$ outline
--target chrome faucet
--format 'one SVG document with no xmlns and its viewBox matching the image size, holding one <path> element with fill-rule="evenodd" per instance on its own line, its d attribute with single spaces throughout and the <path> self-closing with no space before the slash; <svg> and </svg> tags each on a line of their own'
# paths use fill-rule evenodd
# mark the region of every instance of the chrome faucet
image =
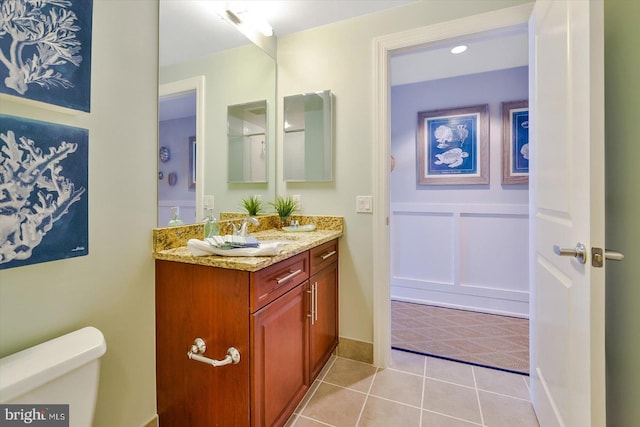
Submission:
<svg viewBox="0 0 640 427">
<path fill-rule="evenodd" d="M 254 217 L 247 217 L 242 220 L 242 224 L 239 228 L 233 223 L 231 224 L 233 229 L 233 235 L 246 237 L 247 235 L 247 225 L 250 221 L 253 225 L 259 225 L 259 221 Z"/>
</svg>

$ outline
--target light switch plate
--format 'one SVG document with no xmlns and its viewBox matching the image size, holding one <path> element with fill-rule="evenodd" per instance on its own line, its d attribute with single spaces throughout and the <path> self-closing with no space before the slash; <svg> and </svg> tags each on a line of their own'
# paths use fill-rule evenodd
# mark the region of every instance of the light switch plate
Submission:
<svg viewBox="0 0 640 427">
<path fill-rule="evenodd" d="M 372 196 L 356 196 L 356 212 L 359 213 L 372 213 Z"/>
<path fill-rule="evenodd" d="M 204 195 L 203 198 L 203 209 L 214 209 L 214 196 L 212 195 Z"/>
</svg>

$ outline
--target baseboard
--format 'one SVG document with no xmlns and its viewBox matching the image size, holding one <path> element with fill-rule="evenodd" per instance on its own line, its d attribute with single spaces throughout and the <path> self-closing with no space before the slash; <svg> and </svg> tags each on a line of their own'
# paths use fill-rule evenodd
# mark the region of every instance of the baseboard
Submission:
<svg viewBox="0 0 640 427">
<path fill-rule="evenodd" d="M 337 356 L 371 364 L 373 363 L 373 344 L 371 343 L 340 337 L 338 345 L 335 352 Z"/>
<path fill-rule="evenodd" d="M 154 417 L 141 427 L 159 427 L 159 419 L 157 413 Z"/>
</svg>

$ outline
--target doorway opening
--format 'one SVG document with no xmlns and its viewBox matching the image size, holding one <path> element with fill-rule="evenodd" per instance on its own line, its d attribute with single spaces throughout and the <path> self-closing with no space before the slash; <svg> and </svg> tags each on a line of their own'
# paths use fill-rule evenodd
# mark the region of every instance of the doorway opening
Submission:
<svg viewBox="0 0 640 427">
<path fill-rule="evenodd" d="M 177 212 L 184 225 L 200 221 L 203 214 L 202 203 L 203 199 L 202 195 L 204 144 L 198 144 L 198 141 L 204 141 L 204 75 L 191 78 L 162 84 L 159 88 L 158 132 L 158 185 L 157 189 L 158 203 L 158 227 L 166 227 Z"/>
<path fill-rule="evenodd" d="M 518 102 L 526 106 L 528 98 L 528 35 L 525 28 L 475 36 L 448 44 L 393 57 L 391 61 L 391 154 L 397 161 L 390 180 L 392 348 L 521 373 L 528 373 L 528 188 L 526 183 L 511 184 L 512 180 L 502 178 L 510 150 L 503 143 L 504 123 L 509 103 Z M 528 170 L 528 155 L 514 149 L 519 164 Z M 406 68 L 413 72 L 423 64 L 431 64 L 415 77 L 403 72 Z M 463 54 L 451 54 L 450 48 L 462 45 L 468 48 Z M 447 156 L 460 155 L 456 162 L 447 162 Z M 524 129 L 521 144 L 527 144 Z M 528 109 L 517 110 L 526 117 Z"/>
<path fill-rule="evenodd" d="M 161 96 L 159 102 L 159 117 L 158 130 L 159 146 L 158 173 L 158 226 L 166 226 L 176 215 L 186 224 L 196 223 L 196 206 L 194 169 L 194 146 L 196 130 L 196 95 L 195 90 L 183 93 Z"/>
<path fill-rule="evenodd" d="M 505 292 L 520 297 L 513 298 L 521 313 L 528 316 L 528 277 L 526 272 L 528 243 L 528 198 L 526 187 L 522 196 L 524 203 L 513 203 L 496 196 L 498 203 L 489 203 L 481 198 L 482 193 L 503 192 L 509 195 L 512 190 L 500 184 L 500 151 L 495 152 L 490 163 L 490 184 L 451 186 L 433 186 L 426 190 L 416 183 L 416 111 L 410 116 L 414 131 L 408 138 L 413 142 L 397 152 L 393 142 L 397 136 L 393 123 L 394 117 L 392 79 L 395 72 L 390 65 L 394 57 L 422 49 L 431 49 L 476 37 L 495 37 L 516 31 L 526 32 L 526 25 L 530 12 L 530 6 L 522 6 L 463 19 L 464 23 L 458 33 L 451 32 L 452 25 L 436 25 L 376 40 L 376 89 L 377 136 L 375 178 L 375 194 L 382 208 L 374 217 L 374 363 L 379 366 L 388 366 L 392 344 L 391 335 L 391 297 L 398 298 L 399 288 L 405 293 L 401 297 L 412 302 L 438 302 L 441 306 L 457 308 L 470 308 L 471 304 L 460 304 L 463 289 L 471 300 L 494 300 L 488 311 L 501 314 L 518 312 L 500 305 Z M 474 247 L 479 241 L 499 245 L 501 238 L 510 234 L 514 230 L 525 239 L 519 247 L 524 249 L 524 289 L 509 290 L 501 288 L 502 284 L 484 285 L 491 275 L 505 265 L 499 261 L 502 252 L 484 270 L 484 276 L 475 274 L 482 269 L 482 254 L 488 253 Z M 397 184 L 423 198 L 420 202 L 394 200 L 395 194 L 392 190 Z M 444 97 L 449 104 L 439 108 L 467 106 L 477 104 L 467 92 L 467 98 Z M 489 104 L 489 114 L 495 114 L 494 125 L 500 126 L 500 103 L 511 99 L 501 99 L 496 110 L 494 99 L 482 103 Z M 455 187 L 465 195 L 461 200 L 450 195 Z M 394 172 L 390 174 L 388 158 L 393 154 L 395 162 Z M 508 205 L 506 212 L 494 211 L 495 205 Z M 417 111 L 427 111 L 435 108 L 421 106 Z M 427 251 L 425 242 L 436 243 Z M 404 177 L 398 172 L 404 167 L 407 172 Z M 410 240 L 410 245 L 398 244 L 403 240 Z M 490 289 L 488 296 L 482 288 Z M 468 210 L 472 204 L 478 209 Z M 434 296 L 445 297 L 438 301 Z M 497 128 L 494 135 L 501 134 Z M 506 251 L 510 257 L 513 251 Z"/>
</svg>

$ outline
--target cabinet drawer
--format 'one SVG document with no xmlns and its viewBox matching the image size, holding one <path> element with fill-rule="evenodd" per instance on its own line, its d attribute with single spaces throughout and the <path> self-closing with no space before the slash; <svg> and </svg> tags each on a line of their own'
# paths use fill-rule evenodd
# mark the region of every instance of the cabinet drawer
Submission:
<svg viewBox="0 0 640 427">
<path fill-rule="evenodd" d="M 338 260 L 338 239 L 334 240 L 330 241 L 323 244 L 310 250 L 311 275 L 312 275 Z"/>
<path fill-rule="evenodd" d="M 250 312 L 252 313 L 284 294 L 309 278 L 309 263 L 308 252 L 305 252 L 253 273 L 250 275 Z"/>
</svg>

